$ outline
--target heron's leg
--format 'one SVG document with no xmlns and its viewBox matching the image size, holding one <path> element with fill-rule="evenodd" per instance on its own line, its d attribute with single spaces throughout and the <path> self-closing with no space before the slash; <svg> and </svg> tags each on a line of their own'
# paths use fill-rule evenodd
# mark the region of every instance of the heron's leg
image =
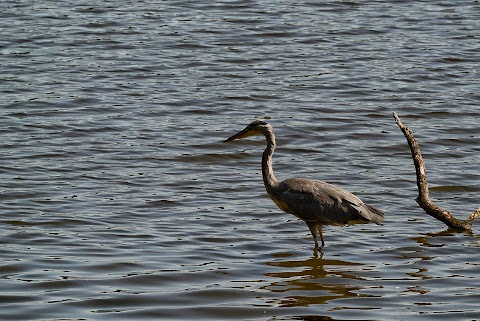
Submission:
<svg viewBox="0 0 480 321">
<path fill-rule="evenodd" d="M 308 226 L 311 233 L 313 237 L 315 245 L 315 251 L 318 247 L 317 236 L 317 232 L 318 228 L 316 223 L 310 222 L 306 222 L 307 226 Z M 322 244 L 323 242 L 323 235 L 322 237 Z"/>
<path fill-rule="evenodd" d="M 323 225 L 319 224 L 317 226 L 321 241 L 322 246 L 320 247 L 324 247 L 325 243 L 324 242 L 323 235 L 322 226 Z"/>
</svg>

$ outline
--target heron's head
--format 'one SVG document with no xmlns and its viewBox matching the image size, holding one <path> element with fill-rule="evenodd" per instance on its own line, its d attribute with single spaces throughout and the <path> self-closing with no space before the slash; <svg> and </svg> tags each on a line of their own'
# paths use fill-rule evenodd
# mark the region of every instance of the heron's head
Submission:
<svg viewBox="0 0 480 321">
<path fill-rule="evenodd" d="M 260 135 L 264 135 L 265 131 L 271 130 L 271 126 L 267 123 L 263 121 L 257 120 L 252 122 L 241 131 L 230 137 L 223 142 L 230 142 L 234 140 L 240 139 L 252 136 Z"/>
</svg>

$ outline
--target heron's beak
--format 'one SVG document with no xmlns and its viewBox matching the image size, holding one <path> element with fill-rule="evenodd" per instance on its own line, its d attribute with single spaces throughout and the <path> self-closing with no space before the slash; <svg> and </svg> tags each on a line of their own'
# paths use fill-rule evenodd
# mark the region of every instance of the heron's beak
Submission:
<svg viewBox="0 0 480 321">
<path fill-rule="evenodd" d="M 230 137 L 224 141 L 224 143 L 233 141 L 234 140 L 241 139 L 246 137 L 253 136 L 254 135 L 253 131 L 246 128 L 241 131 Z"/>
</svg>

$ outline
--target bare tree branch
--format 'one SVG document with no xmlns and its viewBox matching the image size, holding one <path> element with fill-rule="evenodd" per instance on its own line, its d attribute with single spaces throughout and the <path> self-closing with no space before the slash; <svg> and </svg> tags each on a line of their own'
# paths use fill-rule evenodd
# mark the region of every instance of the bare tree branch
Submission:
<svg viewBox="0 0 480 321">
<path fill-rule="evenodd" d="M 430 200 L 429 195 L 428 183 L 426 176 L 425 163 L 421 154 L 420 148 L 413 135 L 413 132 L 408 127 L 403 124 L 395 112 L 393 114 L 394 119 L 406 138 L 410 148 L 416 171 L 417 183 L 419 194 L 416 201 L 423 210 L 428 214 L 444 223 L 449 227 L 460 230 L 471 230 L 473 221 L 476 218 L 480 216 L 480 208 L 475 211 L 467 220 L 461 221 L 456 218 L 448 211 L 440 207 Z"/>
</svg>

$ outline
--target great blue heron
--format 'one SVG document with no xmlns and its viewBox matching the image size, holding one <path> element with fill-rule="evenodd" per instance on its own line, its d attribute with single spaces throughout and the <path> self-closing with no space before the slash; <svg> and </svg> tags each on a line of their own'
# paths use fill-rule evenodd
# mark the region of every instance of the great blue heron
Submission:
<svg viewBox="0 0 480 321">
<path fill-rule="evenodd" d="M 267 193 L 280 209 L 297 217 L 306 222 L 315 242 L 315 252 L 318 248 L 317 236 L 320 235 L 322 248 L 324 245 L 322 225 L 340 225 L 373 222 L 380 225 L 384 220 L 384 212 L 372 206 L 363 203 L 358 197 L 347 191 L 323 181 L 301 178 L 292 178 L 279 182 L 273 174 L 272 163 L 272 158 L 276 145 L 275 138 L 272 126 L 266 122 L 257 120 L 249 124 L 246 128 L 227 139 L 223 142 L 230 142 L 234 140 L 257 135 L 264 135 L 268 143 L 262 157 L 262 174 Z"/>
</svg>

